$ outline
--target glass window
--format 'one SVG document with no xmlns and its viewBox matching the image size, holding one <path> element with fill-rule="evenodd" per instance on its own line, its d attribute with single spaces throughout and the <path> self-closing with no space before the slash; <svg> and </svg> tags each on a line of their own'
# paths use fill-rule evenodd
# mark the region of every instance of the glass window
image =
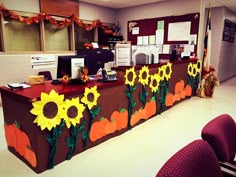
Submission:
<svg viewBox="0 0 236 177">
<path fill-rule="evenodd" d="M 86 30 L 82 28 L 77 25 L 76 24 L 74 29 L 75 33 L 75 47 L 76 51 L 78 49 L 83 49 L 84 47 L 84 43 L 89 43 L 94 42 L 95 30 L 96 29 L 93 29 L 89 31 Z"/>
<path fill-rule="evenodd" d="M 44 21 L 45 39 L 45 43 L 46 51 L 69 51 L 71 50 L 70 45 L 70 35 L 71 27 L 58 28 L 58 27 L 46 21 Z"/>
<path fill-rule="evenodd" d="M 39 51 L 41 50 L 40 45 L 40 25 L 35 23 L 28 25 L 25 23 L 10 19 L 4 19 L 4 37 L 5 47 L 6 51 Z"/>
</svg>

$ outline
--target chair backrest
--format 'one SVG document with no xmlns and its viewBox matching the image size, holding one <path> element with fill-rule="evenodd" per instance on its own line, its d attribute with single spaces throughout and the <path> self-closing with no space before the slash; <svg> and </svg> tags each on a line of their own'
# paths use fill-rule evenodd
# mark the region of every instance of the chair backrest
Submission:
<svg viewBox="0 0 236 177">
<path fill-rule="evenodd" d="M 184 147 L 173 155 L 162 167 L 157 174 L 156 177 L 222 177 L 223 175 L 219 164 L 216 156 L 214 152 L 210 146 L 206 141 L 202 140 L 195 140 L 189 144 Z"/>
<path fill-rule="evenodd" d="M 37 73 L 39 74 L 37 75 L 44 75 L 45 76 L 45 80 L 52 80 L 52 77 L 50 71 L 41 71 Z"/>
<path fill-rule="evenodd" d="M 231 116 L 227 114 L 222 114 L 213 119 L 204 126 L 201 133 L 202 139 L 207 141 L 212 147 L 216 154 L 219 161 L 224 162 L 230 162 L 234 159 L 236 151 L 236 126 L 235 122 Z"/>
</svg>

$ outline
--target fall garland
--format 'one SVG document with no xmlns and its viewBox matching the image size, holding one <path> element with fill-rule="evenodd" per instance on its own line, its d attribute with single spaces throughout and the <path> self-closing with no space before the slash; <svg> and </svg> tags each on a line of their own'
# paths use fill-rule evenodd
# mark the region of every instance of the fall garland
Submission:
<svg viewBox="0 0 236 177">
<path fill-rule="evenodd" d="M 112 33 L 112 31 L 110 27 L 105 27 L 103 23 L 99 20 L 95 20 L 91 23 L 93 24 L 87 24 L 85 23 L 76 16 L 73 15 L 67 18 L 64 19 L 66 20 L 57 20 L 48 14 L 41 12 L 37 15 L 32 17 L 24 17 L 13 12 L 9 10 L 2 5 L 0 5 L 0 11 L 3 14 L 4 18 L 8 18 L 19 21 L 19 22 L 23 22 L 29 25 L 33 23 L 39 23 L 39 22 L 44 20 L 47 21 L 53 25 L 54 25 L 59 28 L 62 28 L 70 26 L 71 24 L 75 22 L 78 26 L 86 30 L 86 31 L 90 31 L 95 28 L 98 27 L 102 28 L 105 33 Z"/>
</svg>

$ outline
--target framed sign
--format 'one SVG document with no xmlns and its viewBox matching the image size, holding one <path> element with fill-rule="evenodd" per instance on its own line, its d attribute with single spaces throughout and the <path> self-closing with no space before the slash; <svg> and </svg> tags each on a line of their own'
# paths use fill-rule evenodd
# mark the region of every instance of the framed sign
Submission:
<svg viewBox="0 0 236 177">
<path fill-rule="evenodd" d="M 225 19 L 224 24 L 224 31 L 230 31 L 231 29 L 231 23 L 233 22 L 229 21 L 231 20 Z"/>
<path fill-rule="evenodd" d="M 229 41 L 230 36 L 230 32 L 228 31 L 223 31 L 223 39 L 221 40 L 225 41 Z"/>
</svg>

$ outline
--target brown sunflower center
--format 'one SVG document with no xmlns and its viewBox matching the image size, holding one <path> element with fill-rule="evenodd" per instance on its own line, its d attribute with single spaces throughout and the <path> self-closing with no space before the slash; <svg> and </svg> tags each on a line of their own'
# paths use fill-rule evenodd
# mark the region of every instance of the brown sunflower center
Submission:
<svg viewBox="0 0 236 177">
<path fill-rule="evenodd" d="M 78 114 L 78 110 L 76 106 L 70 106 L 72 107 L 68 108 L 67 113 L 68 117 L 71 118 L 76 118 Z"/>
<path fill-rule="evenodd" d="M 170 73 L 170 68 L 168 66 L 166 69 L 166 74 L 169 75 Z"/>
<path fill-rule="evenodd" d="M 57 115 L 58 111 L 58 107 L 56 103 L 52 101 L 47 103 L 46 103 L 43 108 L 43 113 L 46 118 L 52 119 Z"/>
<path fill-rule="evenodd" d="M 133 74 L 134 73 L 130 72 L 128 73 L 128 77 L 127 77 L 129 81 L 132 81 L 133 79 Z"/>
<path fill-rule="evenodd" d="M 164 73 L 162 69 L 159 74 L 161 78 L 162 76 L 163 78 Z"/>
<path fill-rule="evenodd" d="M 189 71 L 192 72 L 192 67 L 189 67 Z"/>
<path fill-rule="evenodd" d="M 195 75 L 196 72 L 196 68 L 193 68 L 193 72 Z"/>
<path fill-rule="evenodd" d="M 147 74 L 148 73 L 144 72 L 142 74 L 142 78 L 144 81 L 147 77 Z"/>
<path fill-rule="evenodd" d="M 157 80 L 155 78 L 152 83 L 153 87 L 156 87 L 157 85 Z"/>
<path fill-rule="evenodd" d="M 94 94 L 93 93 L 89 93 L 87 96 L 87 98 L 89 102 L 93 102 L 94 100 Z"/>
</svg>

